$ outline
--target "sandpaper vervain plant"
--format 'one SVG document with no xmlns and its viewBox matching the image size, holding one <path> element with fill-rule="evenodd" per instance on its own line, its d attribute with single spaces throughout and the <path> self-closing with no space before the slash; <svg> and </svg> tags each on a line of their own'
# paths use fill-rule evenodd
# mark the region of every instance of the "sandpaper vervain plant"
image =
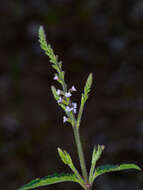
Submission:
<svg viewBox="0 0 143 190">
<path fill-rule="evenodd" d="M 22 190 L 33 189 L 37 187 L 44 186 L 56 183 L 69 181 L 79 183 L 84 190 L 91 190 L 94 180 L 100 175 L 108 172 L 124 170 L 129 169 L 133 169 L 140 170 L 140 167 L 135 164 L 129 164 L 109 165 L 105 165 L 96 167 L 97 160 L 98 162 L 104 149 L 104 145 L 98 145 L 94 147 L 91 160 L 91 166 L 88 174 L 81 141 L 79 130 L 84 106 L 89 96 L 90 91 L 91 89 L 92 81 L 93 77 L 90 73 L 85 84 L 83 92 L 81 95 L 81 100 L 80 105 L 78 110 L 77 103 L 72 101 L 72 93 L 77 91 L 74 85 L 68 88 L 67 84 L 65 81 L 65 73 L 62 68 L 62 62 L 58 60 L 58 56 L 54 52 L 50 44 L 47 44 L 46 37 L 44 30 L 42 26 L 40 26 L 39 31 L 39 39 L 40 45 L 42 49 L 49 58 L 51 65 L 55 71 L 53 79 L 60 83 L 61 87 L 62 88 L 58 89 L 53 85 L 51 88 L 52 93 L 59 106 L 63 109 L 64 113 L 63 119 L 63 123 L 68 122 L 71 126 L 73 130 L 76 145 L 81 169 L 81 174 L 75 167 L 70 155 L 67 151 L 58 148 L 58 153 L 63 163 L 67 165 L 72 171 L 72 173 L 67 173 L 55 174 L 33 180 L 27 184 L 17 190 Z"/>
</svg>

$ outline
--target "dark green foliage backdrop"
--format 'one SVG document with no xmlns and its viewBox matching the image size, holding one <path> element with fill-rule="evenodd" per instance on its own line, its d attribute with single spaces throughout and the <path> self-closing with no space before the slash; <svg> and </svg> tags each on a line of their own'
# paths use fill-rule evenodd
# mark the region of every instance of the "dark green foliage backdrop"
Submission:
<svg viewBox="0 0 143 190">
<path fill-rule="evenodd" d="M 91 71 L 94 75 L 94 82 L 91 95 L 85 110 L 82 122 L 81 130 L 88 166 L 90 163 L 91 153 L 94 144 L 104 144 L 106 148 L 100 163 L 110 164 L 134 162 L 142 167 L 143 163 L 143 90 L 142 86 L 143 82 L 143 4 L 142 0 L 84 0 L 80 1 L 68 0 L 60 0 L 22 1 L 10 0 L 1 2 L 0 11 L 0 103 L 0 189 L 14 190 L 23 184 L 34 178 L 43 176 L 60 171 L 65 172 L 69 170 L 61 163 L 56 150 L 58 146 L 70 152 L 75 162 L 77 160 L 75 147 L 71 128 L 67 125 L 63 126 L 62 121 L 63 112 L 57 105 L 50 91 L 50 86 L 55 83 L 52 79 L 54 75 L 53 71 L 50 66 L 48 58 L 42 52 L 37 41 L 38 26 L 42 24 L 46 28 L 47 38 L 58 55 L 63 62 L 69 87 L 74 84 L 78 90 L 74 98 L 79 102 L 80 98 L 80 94 L 87 76 Z M 143 176 L 142 172 L 129 171 L 111 174 L 107 174 L 96 181 L 95 188 L 98 190 L 125 190 L 129 189 L 138 190 L 143 190 Z M 80 189 L 80 186 L 71 184 L 59 184 L 40 189 Z"/>
</svg>

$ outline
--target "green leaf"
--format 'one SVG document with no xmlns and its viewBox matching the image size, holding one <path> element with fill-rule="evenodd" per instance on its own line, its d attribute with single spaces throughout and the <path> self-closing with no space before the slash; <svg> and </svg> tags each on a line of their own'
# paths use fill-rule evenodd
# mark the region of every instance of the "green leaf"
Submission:
<svg viewBox="0 0 143 190">
<path fill-rule="evenodd" d="M 93 79 L 92 74 L 93 73 L 90 73 L 87 79 L 84 89 L 84 93 L 82 95 L 85 103 L 87 101 L 91 87 L 92 83 L 92 77 Z"/>
<path fill-rule="evenodd" d="M 41 178 L 36 178 L 38 179 L 33 180 L 27 184 L 17 190 L 23 190 L 32 189 L 38 187 L 44 186 L 57 183 L 70 181 L 73 182 L 79 183 L 79 182 L 75 175 L 73 174 L 56 174 L 52 175 L 49 175 L 45 177 Z"/>
<path fill-rule="evenodd" d="M 96 163 L 99 159 L 100 158 L 102 153 L 104 149 L 104 145 L 98 145 L 97 149 L 96 147 L 94 147 L 92 155 L 91 167 L 89 177 L 89 182 L 92 182 L 93 177 L 96 164 Z"/>
<path fill-rule="evenodd" d="M 81 118 L 83 113 L 84 105 L 88 98 L 92 83 L 92 73 L 90 73 L 88 77 L 84 88 L 84 92 L 82 93 L 80 107 L 78 114 L 77 121 L 77 125 L 76 123 L 77 128 L 79 128 L 81 120 Z"/>
<path fill-rule="evenodd" d="M 58 152 L 60 157 L 64 164 L 68 165 L 74 173 L 78 179 L 81 185 L 84 185 L 84 181 L 78 171 L 75 167 L 73 163 L 70 155 L 68 155 L 70 154 L 65 151 L 63 151 L 59 148 L 58 147 Z"/>
<path fill-rule="evenodd" d="M 102 153 L 104 149 L 104 145 L 98 145 L 97 149 L 96 147 L 94 147 L 92 157 L 92 164 L 96 164 L 96 163 L 99 159 L 100 158 Z"/>
<path fill-rule="evenodd" d="M 120 165 L 105 165 L 97 167 L 94 174 L 94 179 L 93 180 L 100 175 L 106 173 L 115 171 L 119 171 L 129 169 L 134 169 L 141 170 L 141 168 L 135 164 L 122 164 Z"/>
<path fill-rule="evenodd" d="M 64 164 L 69 165 L 72 161 L 70 155 L 65 151 L 63 151 L 59 148 L 58 147 L 58 152 L 60 157 Z"/>
</svg>

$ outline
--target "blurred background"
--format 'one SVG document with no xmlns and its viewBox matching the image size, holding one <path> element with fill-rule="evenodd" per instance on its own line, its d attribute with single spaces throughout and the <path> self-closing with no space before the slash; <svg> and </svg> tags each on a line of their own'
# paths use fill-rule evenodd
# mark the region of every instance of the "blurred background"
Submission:
<svg viewBox="0 0 143 190">
<path fill-rule="evenodd" d="M 81 126 L 81 135 L 86 155 L 87 165 L 89 169 L 93 146 L 96 144 L 105 144 L 105 150 L 98 164 L 137 163 L 141 168 L 143 165 L 143 51 L 143 0 L 71 0 L 30 0 L 20 1 L 16 0 L 8 1 L 6 0 L 1 3 L 0 10 L 0 125 L 0 185 L 1 189 L 10 190 L 14 190 L 33 179 L 47 175 L 56 172 L 71 172 L 60 160 L 57 153 L 57 147 L 67 150 L 71 155 L 78 169 L 79 165 L 71 128 L 68 123 L 63 125 L 62 118 L 64 114 L 62 110 L 58 106 L 51 93 L 50 89 L 51 85 L 59 85 L 53 80 L 54 72 L 49 63 L 49 59 L 39 47 L 38 38 L 38 29 L 40 25 L 44 25 L 48 41 L 52 46 L 57 54 L 63 62 L 63 66 L 66 73 L 66 80 L 69 86 L 75 85 L 77 92 L 74 93 L 73 100 L 79 103 L 82 90 L 88 74 L 92 72 L 94 76 L 94 81 L 91 94 L 85 109 Z M 104 175 L 98 178 L 94 184 L 94 189 L 99 190 L 143 190 L 143 173 L 132 170 L 123 172 L 117 172 Z M 82 189 L 77 184 L 67 183 L 62 183 L 46 187 L 38 188 L 39 190 L 68 189 Z"/>
</svg>

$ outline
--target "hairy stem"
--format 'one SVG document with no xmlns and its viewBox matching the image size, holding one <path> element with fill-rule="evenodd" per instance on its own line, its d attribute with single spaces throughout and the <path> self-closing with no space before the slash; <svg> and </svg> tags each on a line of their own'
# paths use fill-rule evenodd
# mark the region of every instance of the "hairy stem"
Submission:
<svg viewBox="0 0 143 190">
<path fill-rule="evenodd" d="M 83 151 L 81 142 L 80 137 L 79 131 L 77 127 L 73 127 L 74 135 L 77 148 L 79 159 L 81 168 L 82 174 L 84 178 L 86 183 L 88 184 L 88 177 L 85 161 Z"/>
</svg>

